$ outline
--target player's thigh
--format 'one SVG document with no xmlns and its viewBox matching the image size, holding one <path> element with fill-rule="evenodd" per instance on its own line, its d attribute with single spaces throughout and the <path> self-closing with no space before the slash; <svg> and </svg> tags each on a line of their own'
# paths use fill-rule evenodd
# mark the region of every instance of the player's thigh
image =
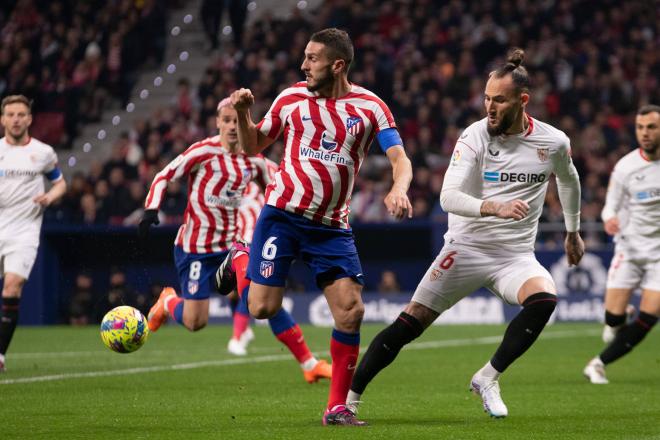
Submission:
<svg viewBox="0 0 660 440">
<path fill-rule="evenodd" d="M 186 300 L 207 300 L 215 292 L 214 279 L 215 273 L 227 254 L 227 251 L 218 253 L 202 254 L 186 253 L 181 247 L 176 246 L 174 250 L 174 257 L 180 281 L 181 296 Z"/>
<path fill-rule="evenodd" d="M 2 266 L 4 282 L 3 291 L 12 296 L 20 296 L 21 290 L 25 282 L 28 278 L 36 259 L 37 251 L 37 247 L 33 246 L 25 246 L 19 243 L 4 243 L 2 251 Z"/>
<path fill-rule="evenodd" d="M 617 253 L 610 264 L 606 286 L 607 290 L 614 289 L 618 289 L 633 290 L 639 287 L 644 277 L 644 272 L 645 272 L 643 263 L 631 260 L 623 260 L 623 253 Z"/>
<path fill-rule="evenodd" d="M 630 301 L 632 295 L 633 289 L 627 288 L 608 288 L 606 290 L 604 304 L 605 310 L 613 314 L 620 315 L 625 314 L 626 308 Z"/>
<path fill-rule="evenodd" d="M 515 255 L 511 256 L 501 255 L 498 259 L 498 266 L 492 277 L 488 287 L 494 293 L 499 296 L 506 302 L 510 304 L 520 304 L 531 295 L 542 292 L 550 293 L 556 295 L 556 288 L 553 280 L 550 274 L 536 259 L 533 253 L 522 255 Z"/>
<path fill-rule="evenodd" d="M 283 211 L 266 205 L 260 215 L 256 225 L 250 249 L 250 256 L 247 273 L 247 277 L 252 282 L 264 286 L 284 288 L 289 272 L 291 263 L 298 252 L 299 233 Z M 263 290 L 267 291 L 272 289 L 253 289 L 251 285 L 250 293 Z M 260 297 L 260 293 L 254 293 Z"/>
<path fill-rule="evenodd" d="M 644 276 L 641 283 L 642 291 L 642 298 L 640 306 L 640 310 L 660 317 L 660 259 L 659 261 L 647 262 L 644 266 Z"/>
<path fill-rule="evenodd" d="M 488 259 L 483 255 L 468 249 L 450 245 L 445 245 L 428 269 L 416 288 L 411 301 L 422 305 L 440 314 L 451 307 L 460 300 L 486 284 L 488 270 Z"/>
</svg>

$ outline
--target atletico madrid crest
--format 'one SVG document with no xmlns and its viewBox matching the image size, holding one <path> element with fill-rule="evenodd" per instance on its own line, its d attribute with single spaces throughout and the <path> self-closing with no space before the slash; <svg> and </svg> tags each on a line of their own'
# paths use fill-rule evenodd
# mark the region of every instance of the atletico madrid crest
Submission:
<svg viewBox="0 0 660 440">
<path fill-rule="evenodd" d="M 269 278 L 273 274 L 274 270 L 274 263 L 271 261 L 262 261 L 260 265 L 260 272 L 261 276 L 265 278 Z"/>
<path fill-rule="evenodd" d="M 349 134 L 350 134 L 355 137 L 360 131 L 361 130 L 361 126 L 363 122 L 361 118 L 357 116 L 351 116 L 353 117 L 348 117 L 346 121 L 346 128 Z"/>
</svg>

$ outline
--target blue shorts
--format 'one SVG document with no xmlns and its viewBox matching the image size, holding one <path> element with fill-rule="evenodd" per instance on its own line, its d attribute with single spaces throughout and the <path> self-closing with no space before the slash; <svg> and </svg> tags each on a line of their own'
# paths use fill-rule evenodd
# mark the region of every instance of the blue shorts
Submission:
<svg viewBox="0 0 660 440">
<path fill-rule="evenodd" d="M 184 299 L 195 300 L 201 300 L 208 299 L 212 293 L 216 293 L 213 280 L 215 273 L 226 256 L 228 251 L 216 253 L 201 254 L 187 253 L 179 246 L 174 246 L 174 257 L 179 277 L 181 291 L 181 295 Z"/>
<path fill-rule="evenodd" d="M 324 285 L 337 279 L 349 277 L 364 285 L 362 270 L 351 229 L 340 229 L 313 222 L 299 215 L 266 205 L 262 210 L 258 219 L 252 241 L 247 277 L 254 282 L 265 285 L 283 287 L 289 272 L 290 266 L 294 258 L 299 258 L 312 270 L 317 286 L 322 289 Z"/>
</svg>

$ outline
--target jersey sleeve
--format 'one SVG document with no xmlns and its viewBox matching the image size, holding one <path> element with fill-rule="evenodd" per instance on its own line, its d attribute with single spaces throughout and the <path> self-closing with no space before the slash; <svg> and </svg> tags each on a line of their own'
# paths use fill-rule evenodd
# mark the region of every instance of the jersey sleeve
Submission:
<svg viewBox="0 0 660 440">
<path fill-rule="evenodd" d="M 56 153 L 52 148 L 48 148 L 45 159 L 44 164 L 43 173 L 50 182 L 55 182 L 63 178 L 62 173 L 58 166 L 58 158 Z"/>
<path fill-rule="evenodd" d="M 284 108 L 287 103 L 289 97 L 291 96 L 287 89 L 280 93 L 276 98 L 262 120 L 257 125 L 257 129 L 265 136 L 271 139 L 277 139 L 282 133 L 284 129 L 284 121 L 286 120 L 286 116 L 284 112 Z"/>
<path fill-rule="evenodd" d="M 616 216 L 621 209 L 626 195 L 625 180 L 624 173 L 620 165 L 616 165 L 610 177 L 607 191 L 605 204 L 601 213 L 601 217 L 604 222 Z"/>
<path fill-rule="evenodd" d="M 445 175 L 440 197 L 441 206 L 447 212 L 468 217 L 481 217 L 481 207 L 483 200 L 473 196 L 470 192 L 468 185 L 471 176 L 479 172 L 478 168 L 480 159 L 477 149 L 470 145 L 472 139 L 467 132 L 464 137 L 458 140 L 454 149 L 450 163 Z"/>
<path fill-rule="evenodd" d="M 580 216 L 581 190 L 578 173 L 572 161 L 570 143 L 568 137 L 564 135 L 556 153 L 552 155 L 553 166 L 557 182 L 557 188 L 560 201 L 563 211 L 566 229 L 569 232 L 575 232 L 579 230 Z"/>
<path fill-rule="evenodd" d="M 383 101 L 376 97 L 374 100 L 377 104 L 375 112 L 376 120 L 377 122 L 376 133 L 380 133 L 383 129 L 384 130 L 392 128 L 396 128 L 396 124 L 393 116 L 389 108 Z"/>
<path fill-rule="evenodd" d="M 188 174 L 197 168 L 201 162 L 213 156 L 205 147 L 192 146 L 173 160 L 156 175 L 152 183 L 145 202 L 145 209 L 158 209 L 163 200 L 167 187 L 168 183 Z"/>
<path fill-rule="evenodd" d="M 272 178 L 268 166 L 267 159 L 261 155 L 257 156 L 249 157 L 250 162 L 256 172 L 253 177 L 253 180 L 257 183 L 263 188 L 264 188 L 271 182 Z"/>
</svg>

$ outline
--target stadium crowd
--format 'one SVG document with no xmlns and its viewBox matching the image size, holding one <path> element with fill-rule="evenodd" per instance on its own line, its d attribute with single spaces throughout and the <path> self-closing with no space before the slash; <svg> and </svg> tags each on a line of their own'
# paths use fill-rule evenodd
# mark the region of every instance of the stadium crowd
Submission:
<svg viewBox="0 0 660 440">
<path fill-rule="evenodd" d="M 56 147 L 71 147 L 81 124 L 100 120 L 104 108 L 110 105 L 126 104 L 141 67 L 147 62 L 159 64 L 163 61 L 166 38 L 165 26 L 168 8 L 177 5 L 175 0 L 161 1 L 154 0 L 134 1 L 130 0 L 112 1 L 95 0 L 82 2 L 71 0 L 18 0 L 1 2 L 0 11 L 0 96 L 23 94 L 34 100 L 34 122 L 32 130 L 34 136 Z"/>
<path fill-rule="evenodd" d="M 512 46 L 523 47 L 529 57 L 525 62 L 534 82 L 528 114 L 563 129 L 571 138 L 574 161 L 582 178 L 583 222 L 599 221 L 609 175 L 615 162 L 635 145 L 633 121 L 636 109 L 643 103 L 660 102 L 660 56 L 655 49 L 660 41 L 660 20 L 650 3 L 602 1 L 596 11 L 588 1 L 514 2 L 435 2 L 430 0 L 364 1 L 329 0 L 311 15 L 296 9 L 288 20 L 279 20 L 267 15 L 245 30 L 240 48 L 227 39 L 211 58 L 198 85 L 181 80 L 171 104 L 137 121 L 131 130 L 115 141 L 110 159 L 74 175 L 66 198 L 47 215 L 47 219 L 82 224 L 136 225 L 147 188 L 156 172 L 190 144 L 214 132 L 216 103 L 238 87 L 250 87 L 256 98 L 254 117 L 261 116 L 281 89 L 301 79 L 300 56 L 312 30 L 330 26 L 345 28 L 354 39 L 357 55 L 349 79 L 374 91 L 391 107 L 415 170 L 410 193 L 416 218 L 445 221 L 438 199 L 448 159 L 462 129 L 483 116 L 484 77 Z M 75 2 L 75 14 L 66 19 L 62 13 L 69 1 L 45 2 L 20 0 L 10 15 L 4 14 L 0 57 L 0 93 L 22 92 L 36 99 L 38 109 L 60 105 L 66 114 L 68 136 L 76 135 L 69 125 L 97 117 L 104 103 L 96 100 L 98 96 L 126 98 L 137 61 L 147 53 L 160 63 L 165 39 L 144 37 L 143 33 L 162 37 L 165 12 L 157 1 Z M 379 148 L 372 148 L 352 198 L 353 222 L 390 222 L 382 202 L 391 177 Z M 179 223 L 186 200 L 185 186 L 172 184 L 162 211 L 164 223 Z M 562 212 L 555 189 L 550 188 L 542 221 L 562 221 Z M 133 41 L 149 41 L 149 47 L 137 44 L 135 51 L 122 51 L 116 77 L 111 68 L 118 59 L 111 45 L 133 46 Z M 104 26 L 112 13 L 124 17 L 118 28 Z M 282 144 L 278 142 L 266 153 L 276 161 L 282 153 Z M 588 242 L 604 242 L 602 233 L 585 233 Z M 562 235 L 545 234 L 541 239 L 551 247 Z M 61 97 L 72 94 L 79 100 L 54 99 L 47 91 Z M 97 53 L 97 61 L 90 63 L 89 54 Z M 82 18 L 93 27 L 82 29 Z"/>
</svg>

